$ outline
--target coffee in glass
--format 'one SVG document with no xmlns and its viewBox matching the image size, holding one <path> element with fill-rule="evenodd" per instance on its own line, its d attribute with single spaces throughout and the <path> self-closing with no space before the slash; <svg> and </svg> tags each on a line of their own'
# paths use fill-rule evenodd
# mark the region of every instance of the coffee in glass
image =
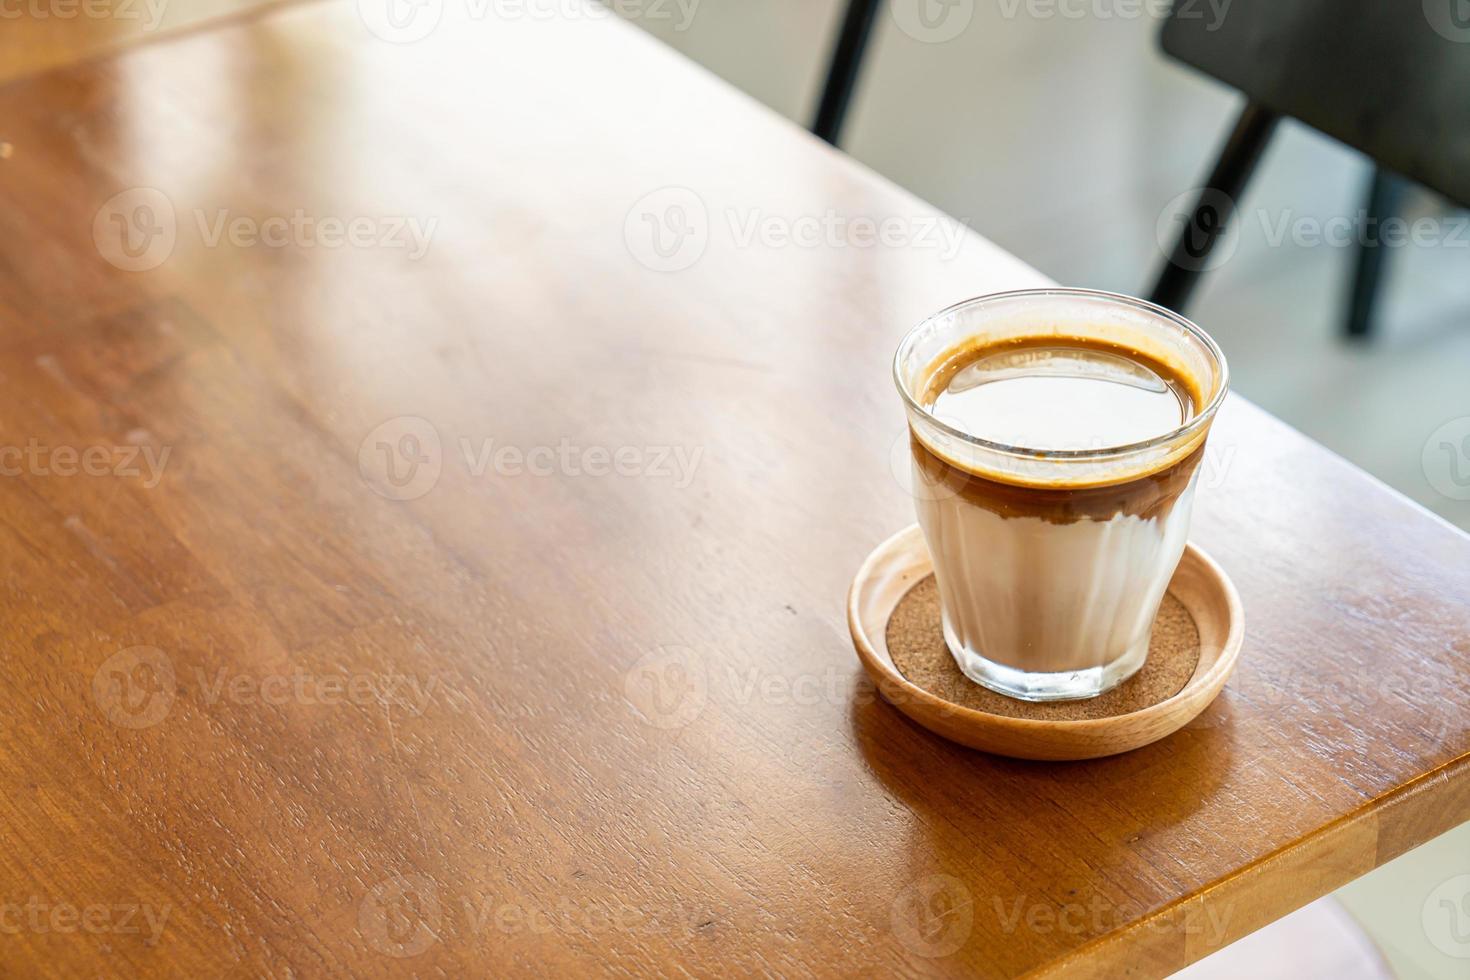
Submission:
<svg viewBox="0 0 1470 980">
<path fill-rule="evenodd" d="M 1225 360 L 1215 342 L 1186 319 L 1140 300 L 1087 290 L 1051 289 L 998 294 L 963 302 L 924 321 L 905 338 L 895 360 L 895 378 L 908 412 L 917 514 L 934 561 L 946 641 L 962 671 L 974 681 L 1009 696 L 1037 701 L 1092 697 L 1124 681 L 1144 665 L 1153 620 L 1186 544 L 1194 489 L 1209 427 L 1228 387 Z"/>
</svg>

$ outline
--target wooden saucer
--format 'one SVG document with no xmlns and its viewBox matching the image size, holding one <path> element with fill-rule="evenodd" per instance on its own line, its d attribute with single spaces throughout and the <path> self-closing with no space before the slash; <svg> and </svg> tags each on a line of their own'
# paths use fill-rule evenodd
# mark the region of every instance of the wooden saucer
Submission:
<svg viewBox="0 0 1470 980">
<path fill-rule="evenodd" d="M 1113 755 L 1142 747 L 1177 731 L 1210 705 L 1233 672 L 1243 637 L 1243 611 L 1234 585 L 1214 561 L 1190 543 L 1175 574 L 1152 634 L 1148 662 L 1134 677 L 1094 700 L 1035 703 L 1014 700 L 976 685 L 961 674 L 943 642 L 932 565 L 920 528 L 915 524 L 885 541 L 866 558 L 848 593 L 848 621 L 853 640 L 864 667 L 884 698 L 919 724 L 955 742 L 996 754 L 1034 760 L 1079 760 Z"/>
</svg>

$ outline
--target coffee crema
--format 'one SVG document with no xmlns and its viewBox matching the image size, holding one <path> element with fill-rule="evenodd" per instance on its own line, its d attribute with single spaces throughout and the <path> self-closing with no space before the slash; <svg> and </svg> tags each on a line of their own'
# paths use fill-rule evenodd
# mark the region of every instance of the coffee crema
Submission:
<svg viewBox="0 0 1470 980">
<path fill-rule="evenodd" d="M 929 370 L 920 403 L 936 418 L 967 434 L 1039 459 L 1058 453 L 1113 449 L 1165 436 L 1189 422 L 1204 408 L 1205 396 L 1199 382 L 1187 373 L 1132 347 L 1081 337 L 1042 334 L 995 341 L 975 338 L 939 356 Z M 1105 519 L 1120 514 L 1156 519 L 1169 509 L 1192 478 L 1202 456 L 1203 437 L 1185 453 L 1175 453 L 1153 467 L 1121 467 L 1112 472 L 1075 480 L 1057 474 L 1041 480 L 1022 472 L 968 465 L 927 445 L 911 429 L 911 447 L 924 481 L 1004 517 L 1032 516 L 1054 523 Z"/>
</svg>

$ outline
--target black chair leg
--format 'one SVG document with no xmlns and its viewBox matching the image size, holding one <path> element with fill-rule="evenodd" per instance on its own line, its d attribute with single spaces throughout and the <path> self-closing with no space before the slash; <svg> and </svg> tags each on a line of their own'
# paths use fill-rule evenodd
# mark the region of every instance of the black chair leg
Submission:
<svg viewBox="0 0 1470 980">
<path fill-rule="evenodd" d="M 832 56 L 826 81 L 812 130 L 815 134 L 833 145 L 837 145 L 857 78 L 859 74 L 881 0 L 848 0 L 848 5 Z"/>
<path fill-rule="evenodd" d="M 1381 241 L 1382 222 L 1398 213 L 1406 185 L 1403 179 L 1381 167 L 1375 167 L 1369 188 L 1365 211 L 1367 222 L 1359 245 L 1355 275 L 1352 283 L 1348 316 L 1345 326 L 1345 334 L 1350 339 L 1365 340 L 1371 337 L 1379 288 L 1388 256 Z"/>
<path fill-rule="evenodd" d="M 1193 207 L 1191 215 L 1161 271 L 1150 294 L 1150 300 L 1158 305 L 1182 312 L 1199 280 L 1210 252 L 1225 231 L 1234 214 L 1236 202 L 1245 188 L 1279 120 L 1278 114 L 1256 103 L 1249 103 L 1242 111 L 1210 175 Z"/>
</svg>

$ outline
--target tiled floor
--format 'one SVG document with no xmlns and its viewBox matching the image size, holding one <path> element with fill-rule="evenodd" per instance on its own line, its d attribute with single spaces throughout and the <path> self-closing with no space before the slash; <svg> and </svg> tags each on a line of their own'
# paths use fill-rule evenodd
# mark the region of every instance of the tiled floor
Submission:
<svg viewBox="0 0 1470 980">
<path fill-rule="evenodd" d="M 1169 202 L 1196 185 L 1239 104 L 1232 92 L 1164 60 L 1155 49 L 1156 21 L 1129 12 L 1160 5 L 1112 0 L 891 0 L 879 17 L 875 42 L 844 143 L 852 155 L 955 216 L 1064 284 L 1143 293 L 1161 257 L 1158 224 Z M 1434 217 L 1436 245 L 1395 248 L 1379 337 L 1367 347 L 1348 347 L 1337 338 L 1354 251 L 1349 247 L 1311 241 L 1314 222 L 1357 215 L 1369 169 L 1357 154 L 1303 127 L 1289 123 L 1277 136 L 1241 206 L 1240 238 L 1230 258 L 1209 278 L 1190 312 L 1227 350 L 1238 390 L 1453 523 L 1470 530 L 1470 226 L 1426 194 L 1413 201 L 1410 217 Z M 805 122 L 813 107 L 841 0 L 683 0 L 677 3 L 621 4 L 640 25 L 784 114 Z M 1425 846 L 1338 893 L 1404 978 L 1468 978 L 1470 966 L 1437 930 L 1441 884 L 1470 873 L 1470 826 Z M 939 20 L 915 20 L 920 4 Z M 1470 928 L 1470 913 L 1451 925 Z M 1459 418 L 1464 428 L 1441 428 Z"/>
</svg>

